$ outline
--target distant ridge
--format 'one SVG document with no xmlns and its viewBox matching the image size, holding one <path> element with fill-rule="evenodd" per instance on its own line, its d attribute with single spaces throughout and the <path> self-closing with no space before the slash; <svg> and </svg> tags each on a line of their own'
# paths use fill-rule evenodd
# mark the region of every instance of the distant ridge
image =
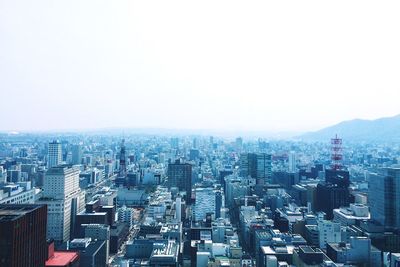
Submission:
<svg viewBox="0 0 400 267">
<path fill-rule="evenodd" d="M 400 142 L 400 114 L 392 117 L 381 118 L 374 120 L 368 120 L 356 119 L 348 121 L 344 121 L 332 126 L 313 132 L 306 133 L 298 137 L 305 141 L 329 141 L 336 133 L 341 138 L 349 141 L 372 142 Z"/>
</svg>

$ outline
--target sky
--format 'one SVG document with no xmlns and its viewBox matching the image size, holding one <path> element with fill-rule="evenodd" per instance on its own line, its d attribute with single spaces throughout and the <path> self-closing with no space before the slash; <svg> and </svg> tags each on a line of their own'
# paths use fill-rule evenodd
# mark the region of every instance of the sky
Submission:
<svg viewBox="0 0 400 267">
<path fill-rule="evenodd" d="M 0 0 L 0 131 L 34 131 L 107 128 L 108 127 L 186 129 L 206 129 L 277 132 L 316 130 L 342 121 L 356 118 L 371 119 L 400 114 L 400 1 L 217 1 L 106 1 Z"/>
</svg>

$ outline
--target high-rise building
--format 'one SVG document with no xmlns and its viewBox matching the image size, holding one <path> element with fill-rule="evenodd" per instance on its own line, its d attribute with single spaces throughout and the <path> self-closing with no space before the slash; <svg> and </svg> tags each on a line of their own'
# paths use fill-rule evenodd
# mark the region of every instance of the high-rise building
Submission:
<svg viewBox="0 0 400 267">
<path fill-rule="evenodd" d="M 222 195 L 221 191 L 216 191 L 215 194 L 215 217 L 216 219 L 221 217 L 222 200 Z"/>
<path fill-rule="evenodd" d="M 194 219 L 197 221 L 201 221 L 205 219 L 207 214 L 211 213 L 215 213 L 216 207 L 215 209 L 216 204 L 215 206 L 216 197 L 213 188 L 204 188 L 200 187 L 195 189 L 195 198 L 194 215 Z"/>
<path fill-rule="evenodd" d="M 82 162 L 82 149 L 80 144 L 76 144 L 72 146 L 72 164 L 81 164 Z"/>
<path fill-rule="evenodd" d="M 291 151 L 289 154 L 288 159 L 288 170 L 291 174 L 292 173 L 296 172 L 296 156 L 295 152 Z"/>
<path fill-rule="evenodd" d="M 65 242 L 69 240 L 75 223 L 76 214 L 82 211 L 85 206 L 85 196 L 84 191 L 81 191 L 79 187 L 79 167 L 68 165 L 57 165 L 59 166 L 50 168 L 46 173 L 42 198 L 38 200 L 38 203 L 47 204 L 48 208 L 47 239 L 48 238 L 54 239 L 55 243 L 58 244 Z"/>
<path fill-rule="evenodd" d="M 58 165 L 61 164 L 62 160 L 62 147 L 60 142 L 56 140 L 54 141 L 49 143 L 48 146 L 48 158 L 47 167 L 50 168 Z"/>
<path fill-rule="evenodd" d="M 400 229 L 400 166 L 395 168 L 385 168 L 380 170 L 378 174 L 370 174 L 368 199 L 371 213 L 371 219 L 379 223 L 388 228 L 395 228 Z"/>
<path fill-rule="evenodd" d="M 185 191 L 186 193 L 186 198 L 185 198 L 187 203 L 190 203 L 192 187 L 192 165 L 188 163 L 181 163 L 179 159 L 174 163 L 172 163 L 168 165 L 168 186 L 171 187 L 176 187 L 181 191 Z"/>
<path fill-rule="evenodd" d="M 333 210 L 342 207 L 348 207 L 350 203 L 350 194 L 348 188 L 342 187 L 335 184 L 323 183 L 317 184 L 316 197 L 317 198 L 316 207 L 317 211 L 322 211 L 326 213 L 326 217 L 330 220 L 333 219 Z"/>
<path fill-rule="evenodd" d="M 241 176 L 246 178 L 249 176 L 253 177 L 251 178 L 256 178 L 257 174 L 257 155 L 253 153 L 245 153 L 240 155 L 239 168 L 240 166 L 240 174 Z"/>
<path fill-rule="evenodd" d="M 271 178 L 272 174 L 272 157 L 270 154 L 262 153 L 248 153 L 244 154 L 241 154 L 240 159 L 240 175 L 247 178 L 249 176 L 256 179 L 258 184 L 263 184 Z"/>
<path fill-rule="evenodd" d="M 333 210 L 342 207 L 348 207 L 350 203 L 350 193 L 348 188 L 350 184 L 349 176 L 349 172 L 345 170 L 326 169 L 325 174 L 325 183 L 318 184 L 317 189 L 317 203 L 316 207 L 318 211 L 322 211 L 326 213 L 326 217 L 330 220 L 333 219 Z"/>
<path fill-rule="evenodd" d="M 6 183 L 7 181 L 7 171 L 2 167 L 4 166 L 0 166 L 0 184 L 2 183 Z"/>
<path fill-rule="evenodd" d="M 259 182 L 260 180 L 259 184 L 262 184 L 266 182 L 271 179 L 272 173 L 272 157 L 270 154 L 262 153 L 258 153 L 257 156 L 257 176 L 255 177 Z"/>
<path fill-rule="evenodd" d="M 0 206 L 0 267 L 17 267 L 21 266 L 44 267 L 47 257 L 46 227 L 47 209 L 45 205 L 37 205 L 23 204 L 19 205 L 5 204 Z"/>
</svg>

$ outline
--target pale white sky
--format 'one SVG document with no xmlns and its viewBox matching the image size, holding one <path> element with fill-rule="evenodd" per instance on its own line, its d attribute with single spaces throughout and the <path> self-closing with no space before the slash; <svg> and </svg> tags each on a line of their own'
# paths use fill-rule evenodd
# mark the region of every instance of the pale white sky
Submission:
<svg viewBox="0 0 400 267">
<path fill-rule="evenodd" d="M 186 1 L 39 1 L 0 0 L 0 130 L 83 129 L 109 127 L 146 127 L 200 129 L 276 131 L 299 131 L 314 130 L 345 120 L 356 118 L 370 119 L 400 114 L 400 1 Z"/>
</svg>

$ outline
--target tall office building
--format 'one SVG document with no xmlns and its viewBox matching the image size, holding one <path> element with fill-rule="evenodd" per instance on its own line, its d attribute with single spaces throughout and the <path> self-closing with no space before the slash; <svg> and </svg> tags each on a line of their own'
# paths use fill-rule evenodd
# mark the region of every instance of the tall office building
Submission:
<svg viewBox="0 0 400 267">
<path fill-rule="evenodd" d="M 342 207 L 348 207 L 350 203 L 350 196 L 349 187 L 350 183 L 349 176 L 349 172 L 345 170 L 326 169 L 325 174 L 325 183 L 319 183 L 317 187 L 317 199 L 316 208 L 318 211 L 322 211 L 326 213 L 326 216 L 329 220 L 333 219 L 333 210 Z"/>
<path fill-rule="evenodd" d="M 72 146 L 72 164 L 81 164 L 82 162 L 82 149 L 80 144 L 76 144 Z"/>
<path fill-rule="evenodd" d="M 57 245 L 69 240 L 75 223 L 75 216 L 85 208 L 85 196 L 84 191 L 81 191 L 79 187 L 79 169 L 77 166 L 65 165 L 59 165 L 51 168 L 46 172 L 43 190 L 42 198 L 38 200 L 38 203 L 43 204 L 47 204 L 48 208 L 47 237 L 53 239 Z"/>
<path fill-rule="evenodd" d="M 288 170 L 291 174 L 292 173 L 296 172 L 296 155 L 294 151 L 291 151 L 288 156 Z"/>
<path fill-rule="evenodd" d="M 47 167 L 50 168 L 58 165 L 61 164 L 62 160 L 62 147 L 60 142 L 56 140 L 54 141 L 49 143 L 48 146 L 48 158 Z"/>
<path fill-rule="evenodd" d="M 45 205 L 40 205 L 24 204 L 18 205 L 8 204 L 0 205 L 0 267 L 18 267 L 22 266 L 35 267 L 44 267 L 47 257 L 46 227 L 47 209 Z"/>
<path fill-rule="evenodd" d="M 185 198 L 187 203 L 190 203 L 192 187 L 192 165 L 188 163 L 181 163 L 179 159 L 174 163 L 172 163 L 168 165 L 168 184 L 169 188 L 172 187 L 176 187 L 181 191 L 185 191 L 186 193 L 186 198 Z"/>
<path fill-rule="evenodd" d="M 197 221 L 201 221 L 205 219 L 207 214 L 210 213 L 215 213 L 216 209 L 215 207 L 216 205 L 216 197 L 213 188 L 201 188 L 201 187 L 195 189 L 195 198 L 194 215 L 194 219 Z"/>
<path fill-rule="evenodd" d="M 240 175 L 247 178 L 249 176 L 256 179 L 258 184 L 263 184 L 271 178 L 272 174 L 272 157 L 270 154 L 262 153 L 244 153 L 246 154 L 241 154 L 240 159 Z"/>
<path fill-rule="evenodd" d="M 379 171 L 379 173 L 370 175 L 368 199 L 371 213 L 371 219 L 379 223 L 388 228 L 395 228 L 400 229 L 400 166 L 395 168 L 384 168 Z"/>
<path fill-rule="evenodd" d="M 272 173 L 272 157 L 270 154 L 262 153 L 258 153 L 257 156 L 257 174 L 256 178 L 259 184 L 261 184 L 265 183 L 271 179 Z"/>
<path fill-rule="evenodd" d="M 215 192 L 215 218 L 220 218 L 221 216 L 221 210 L 223 202 L 221 201 L 223 201 L 222 196 L 222 192 L 218 190 L 218 191 Z"/>
</svg>

